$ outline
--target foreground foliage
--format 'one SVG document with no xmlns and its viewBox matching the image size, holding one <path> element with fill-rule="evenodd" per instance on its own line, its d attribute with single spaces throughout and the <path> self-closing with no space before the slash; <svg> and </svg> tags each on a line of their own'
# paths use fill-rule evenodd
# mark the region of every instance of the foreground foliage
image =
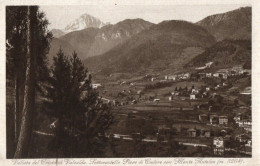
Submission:
<svg viewBox="0 0 260 166">
<path fill-rule="evenodd" d="M 82 63 L 75 52 L 72 55 L 70 59 L 60 50 L 54 58 L 54 63 L 51 70 L 51 76 L 49 80 L 49 84 L 47 87 L 47 95 L 48 101 L 45 103 L 48 109 L 47 113 L 51 116 L 56 118 L 55 127 L 55 139 L 51 142 L 50 147 L 52 150 L 56 151 L 58 155 L 62 155 L 64 157 L 86 157 L 95 156 L 100 153 L 100 149 L 102 149 L 102 142 L 101 137 L 112 122 L 112 115 L 110 111 L 110 107 L 106 104 L 103 104 L 96 91 L 92 88 L 91 81 L 91 75 L 89 75 L 87 70 Z"/>
</svg>

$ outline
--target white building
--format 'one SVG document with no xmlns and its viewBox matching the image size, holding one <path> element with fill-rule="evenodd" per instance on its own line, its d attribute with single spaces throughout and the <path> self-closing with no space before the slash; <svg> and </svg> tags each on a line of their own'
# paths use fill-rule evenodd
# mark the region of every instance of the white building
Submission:
<svg viewBox="0 0 260 166">
<path fill-rule="evenodd" d="M 212 73 L 206 73 L 206 77 L 212 77 Z"/>
<path fill-rule="evenodd" d="M 215 155 L 223 155 L 224 153 L 224 139 L 221 137 L 214 137 L 213 142 L 213 151 Z"/>
<path fill-rule="evenodd" d="M 96 84 L 92 84 L 92 88 L 94 89 L 98 89 L 96 88 L 103 86 L 99 83 L 94 83 Z"/>
<path fill-rule="evenodd" d="M 195 94 L 191 94 L 190 97 L 191 100 L 195 100 L 196 99 L 196 95 Z"/>
<path fill-rule="evenodd" d="M 161 100 L 159 99 L 154 99 L 154 102 L 159 102 Z"/>
<path fill-rule="evenodd" d="M 215 73 L 214 72 L 213 77 L 219 77 L 219 73 Z"/>
<path fill-rule="evenodd" d="M 238 123 L 241 119 L 241 117 L 242 116 L 238 115 L 233 118 L 235 121 L 236 122 Z"/>
<path fill-rule="evenodd" d="M 176 77 L 173 75 L 168 75 L 170 76 L 165 76 L 165 80 L 176 80 Z"/>
<path fill-rule="evenodd" d="M 223 148 L 224 146 L 224 141 L 222 137 L 215 137 L 213 140 L 213 145 L 218 148 Z"/>
<path fill-rule="evenodd" d="M 245 145 L 245 146 L 252 147 L 252 140 L 247 140 L 246 144 Z"/>
<path fill-rule="evenodd" d="M 227 125 L 228 123 L 228 117 L 226 116 L 219 116 L 219 124 L 223 125 Z"/>
<path fill-rule="evenodd" d="M 238 121 L 239 127 L 243 127 L 247 125 L 250 126 L 252 125 L 252 121 L 249 119 L 246 120 L 245 118 L 244 120 Z"/>
<path fill-rule="evenodd" d="M 174 76 L 168 76 L 168 79 L 171 80 L 176 80 L 176 77 Z"/>
<path fill-rule="evenodd" d="M 192 93 L 196 93 L 196 94 L 200 91 L 196 89 L 192 89 L 191 93 L 192 91 Z"/>
<path fill-rule="evenodd" d="M 190 78 L 190 73 L 186 73 L 185 72 L 184 77 L 189 78 Z"/>
</svg>

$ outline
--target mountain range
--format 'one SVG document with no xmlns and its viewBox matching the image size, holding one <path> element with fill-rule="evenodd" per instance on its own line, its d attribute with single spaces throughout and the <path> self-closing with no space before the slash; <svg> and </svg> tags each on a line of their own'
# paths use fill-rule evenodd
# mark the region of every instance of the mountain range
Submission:
<svg viewBox="0 0 260 166">
<path fill-rule="evenodd" d="M 58 38 L 54 38 L 56 39 L 51 42 L 51 47 L 48 55 L 55 55 L 60 47 L 66 49 L 65 53 L 70 54 L 74 50 L 78 52 L 80 58 L 84 59 L 92 56 L 99 55 L 104 53 L 118 44 L 130 38 L 134 35 L 148 28 L 153 24 L 149 22 L 145 21 L 141 19 L 127 19 L 114 25 L 106 25 L 101 28 L 87 28 L 82 30 L 71 32 Z M 70 45 L 70 47 L 67 46 Z"/>
<path fill-rule="evenodd" d="M 202 66 L 209 62 L 213 62 L 213 63 L 210 68 L 226 68 L 231 66 L 244 65 L 248 64 L 249 63 L 251 64 L 252 59 L 251 54 L 251 41 L 249 40 L 234 40 L 226 39 L 218 42 L 213 45 L 205 50 L 204 52 L 198 55 L 186 64 L 185 67 L 193 67 L 191 68 Z"/>
<path fill-rule="evenodd" d="M 102 72 L 135 72 L 139 70 L 146 70 L 149 68 L 159 68 L 164 69 L 170 65 L 179 65 L 182 58 L 182 54 L 185 49 L 190 48 L 204 49 L 210 46 L 215 43 L 214 37 L 203 28 L 195 24 L 184 21 L 165 21 L 158 24 L 153 25 L 149 28 L 135 35 L 131 38 L 115 47 L 107 52 L 105 54 L 86 59 L 85 63 L 92 69 L 96 70 L 102 69 Z"/>
<path fill-rule="evenodd" d="M 218 41 L 220 41 L 224 39 L 244 39 L 251 40 L 252 18 L 252 11 L 251 7 L 243 7 L 232 11 L 220 14 L 209 16 L 202 20 L 196 23 L 196 24 L 201 26 L 208 30 L 216 39 Z"/>
<path fill-rule="evenodd" d="M 127 19 L 113 25 L 111 24 L 106 25 L 98 19 L 86 14 L 67 26 L 67 32 L 56 30 L 52 32 L 56 37 L 52 40 L 49 54 L 50 60 L 57 52 L 60 47 L 66 54 L 70 54 L 75 50 L 91 71 L 103 73 L 120 72 L 133 72 L 147 70 L 154 71 L 172 69 L 182 69 L 188 66 L 199 65 L 205 61 L 216 61 L 215 53 L 219 55 L 222 54 L 217 49 L 223 50 L 225 48 L 229 51 L 230 47 L 236 50 L 230 57 L 230 61 L 238 57 L 243 56 L 240 61 L 227 63 L 227 65 L 245 63 L 246 59 L 251 55 L 251 51 L 248 46 L 251 40 L 251 26 L 252 20 L 251 7 L 245 7 L 225 13 L 209 16 L 195 23 L 177 20 L 164 21 L 158 24 L 154 24 L 141 19 Z M 226 58 L 220 58 L 217 62 L 221 64 Z M 200 58 L 205 60 L 200 62 Z M 86 24 L 85 20 L 88 20 Z"/>
</svg>

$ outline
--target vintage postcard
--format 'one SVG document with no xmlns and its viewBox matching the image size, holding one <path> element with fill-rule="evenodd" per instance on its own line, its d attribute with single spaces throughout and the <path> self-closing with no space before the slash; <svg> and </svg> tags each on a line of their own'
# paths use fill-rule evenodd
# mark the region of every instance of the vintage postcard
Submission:
<svg viewBox="0 0 260 166">
<path fill-rule="evenodd" d="M 237 165 L 256 166 L 260 164 L 259 157 L 259 66 L 259 19 L 260 3 L 256 1 L 218 1 L 212 2 L 204 1 L 165 1 L 159 2 L 150 0 L 140 1 L 106 1 L 1 1 L 1 74 L 1 141 L 0 165 L 186 165 Z"/>
</svg>

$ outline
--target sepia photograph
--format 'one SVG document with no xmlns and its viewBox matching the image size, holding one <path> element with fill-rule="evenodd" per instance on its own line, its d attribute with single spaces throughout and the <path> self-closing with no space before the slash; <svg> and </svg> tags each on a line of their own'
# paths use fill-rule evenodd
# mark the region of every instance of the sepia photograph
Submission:
<svg viewBox="0 0 260 166">
<path fill-rule="evenodd" d="M 157 158 L 161 157 L 238 158 L 252 158 L 252 5 L 248 4 L 173 5 L 125 5 L 115 3 L 108 5 L 5 5 L 5 65 L 6 125 L 6 159 L 80 158 L 141 158 L 148 157 Z"/>
</svg>

